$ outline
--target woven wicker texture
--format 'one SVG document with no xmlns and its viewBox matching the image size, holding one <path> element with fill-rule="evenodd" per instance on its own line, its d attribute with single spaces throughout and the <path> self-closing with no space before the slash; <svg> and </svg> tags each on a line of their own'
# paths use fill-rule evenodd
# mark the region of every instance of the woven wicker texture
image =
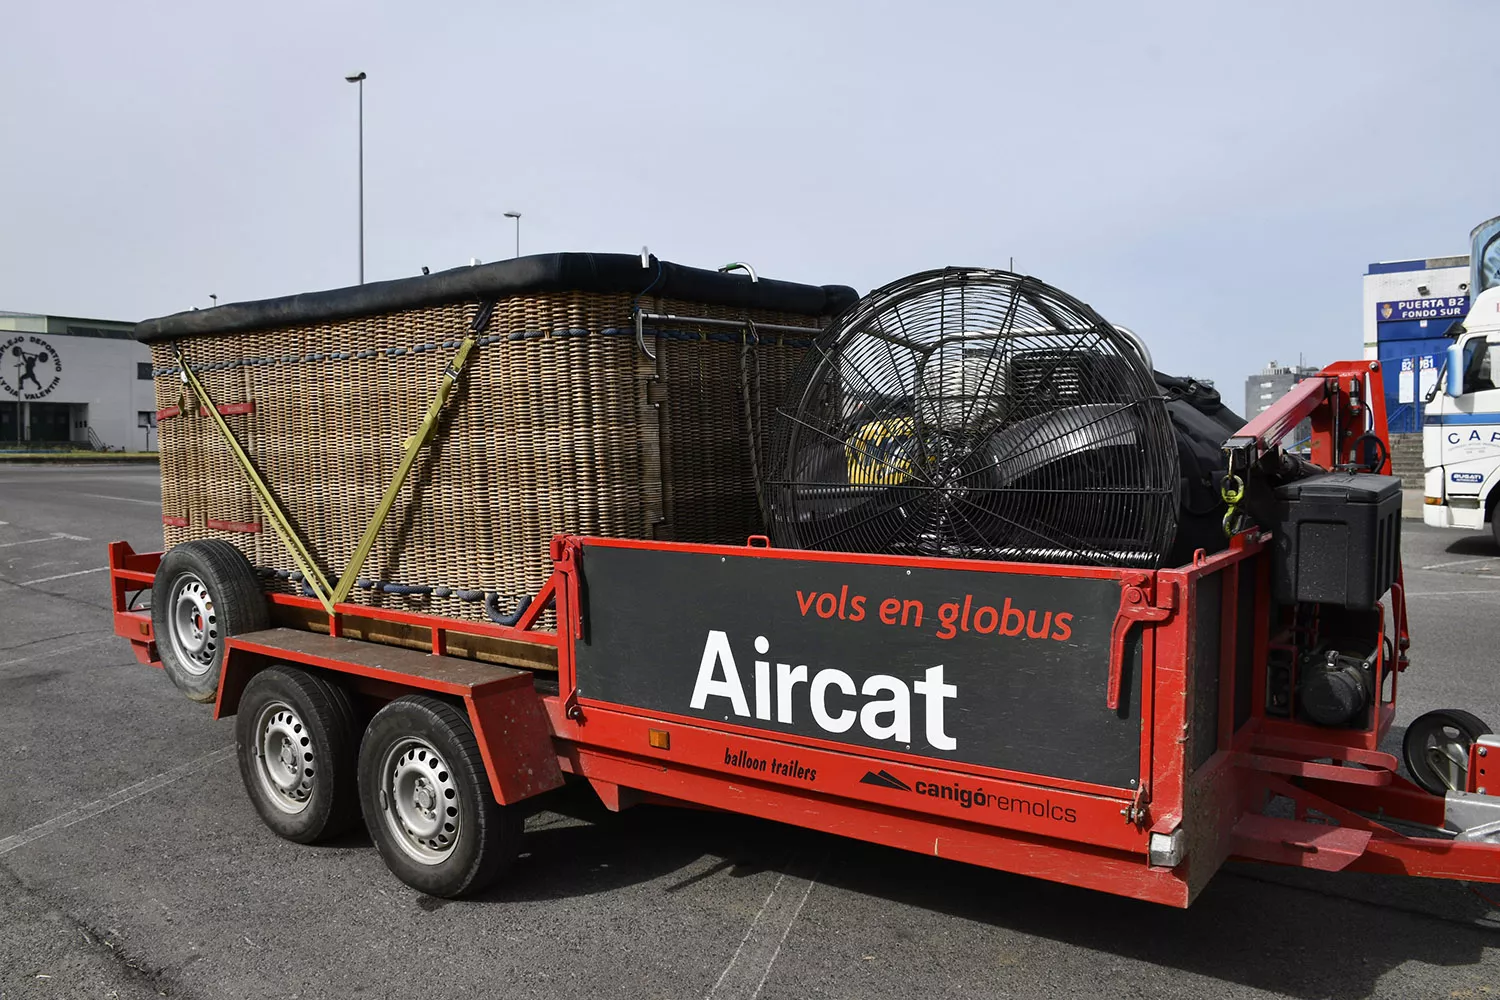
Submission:
<svg viewBox="0 0 1500 1000">
<path fill-rule="evenodd" d="M 757 344 L 729 328 L 676 326 L 646 333 L 656 361 L 637 348 L 629 294 L 556 293 L 501 299 L 362 571 L 351 602 L 485 620 L 483 603 L 454 596 L 396 594 L 379 590 L 379 583 L 498 593 L 502 611 L 539 589 L 551 571 L 547 544 L 559 533 L 733 544 L 764 530 L 753 473 L 752 428 L 768 417 L 807 345 L 803 339 L 762 336 Z M 268 589 L 297 589 L 284 575 L 296 568 L 216 427 L 196 407 L 176 368 L 178 346 L 218 406 L 253 402 L 253 412 L 225 417 L 329 579 L 339 578 L 394 475 L 406 439 L 418 428 L 448 363 L 479 309 L 472 302 L 300 327 L 153 343 L 158 407 L 183 407 L 183 414 L 160 421 L 163 514 L 189 523 L 165 528 L 165 546 L 216 536 L 239 546 L 256 566 L 284 574 L 265 577 Z M 820 325 L 814 317 L 647 298 L 637 303 L 644 311 L 809 327 Z M 210 522 L 262 523 L 259 533 L 211 529 Z"/>
</svg>

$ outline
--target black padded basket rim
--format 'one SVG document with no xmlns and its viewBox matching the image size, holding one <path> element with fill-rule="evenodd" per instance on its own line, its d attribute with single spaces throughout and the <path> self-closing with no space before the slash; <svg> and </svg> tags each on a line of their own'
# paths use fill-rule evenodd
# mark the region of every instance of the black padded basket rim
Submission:
<svg viewBox="0 0 1500 1000">
<path fill-rule="evenodd" d="M 646 295 L 735 308 L 761 309 L 822 317 L 840 312 L 858 299 L 857 291 L 845 285 L 813 285 L 721 272 L 672 263 L 650 256 L 645 267 L 639 254 L 555 253 L 520 257 L 488 264 L 459 267 L 431 274 L 187 311 L 137 323 L 134 338 L 143 342 L 329 322 L 446 304 L 559 292 Z"/>
</svg>

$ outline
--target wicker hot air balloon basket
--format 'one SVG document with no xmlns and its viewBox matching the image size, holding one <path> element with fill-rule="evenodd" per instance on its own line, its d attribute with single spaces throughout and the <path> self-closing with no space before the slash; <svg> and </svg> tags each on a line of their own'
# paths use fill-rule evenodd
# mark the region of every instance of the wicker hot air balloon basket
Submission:
<svg viewBox="0 0 1500 1000">
<path fill-rule="evenodd" d="M 375 286 L 189 313 L 141 324 L 137 336 L 152 343 L 157 396 L 165 546 L 214 537 L 230 541 L 260 570 L 267 589 L 300 590 L 297 567 L 226 437 L 182 376 L 187 363 L 321 569 L 334 580 L 349 563 L 464 337 L 476 343 L 361 569 L 350 602 L 477 620 L 512 609 L 550 574 L 549 541 L 559 533 L 732 544 L 764 529 L 756 487 L 755 432 L 809 345 L 809 335 L 854 294 L 848 289 L 761 282 L 634 258 L 552 255 Z M 543 281 L 516 267 L 549 261 Z"/>
</svg>

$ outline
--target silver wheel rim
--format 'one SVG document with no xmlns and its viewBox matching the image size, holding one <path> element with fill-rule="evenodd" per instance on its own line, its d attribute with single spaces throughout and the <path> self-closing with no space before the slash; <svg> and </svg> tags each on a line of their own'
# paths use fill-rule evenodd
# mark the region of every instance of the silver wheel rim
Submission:
<svg viewBox="0 0 1500 1000">
<path fill-rule="evenodd" d="M 170 639 L 179 656 L 183 669 L 196 676 L 206 675 L 212 668 L 221 647 L 220 629 L 214 599 L 200 579 L 191 573 L 183 573 L 175 582 L 169 599 Z"/>
<path fill-rule="evenodd" d="M 462 832 L 461 806 L 457 786 L 447 765 L 430 743 L 416 737 L 408 737 L 398 741 L 388 749 L 382 761 L 380 795 L 383 822 L 397 845 L 407 856 L 424 865 L 436 865 L 446 860 L 452 853 Z"/>
<path fill-rule="evenodd" d="M 1437 778 L 1450 790 L 1462 791 L 1466 785 L 1467 777 L 1469 745 L 1466 736 L 1456 727 L 1450 724 L 1441 726 L 1428 735 L 1424 742 L 1424 756 Z"/>
<path fill-rule="evenodd" d="M 256 737 L 256 773 L 265 796 L 277 809 L 289 814 L 299 814 L 307 808 L 313 791 L 316 766 L 316 749 L 302 721 L 290 706 L 282 702 L 270 702 L 257 714 L 254 730 Z"/>
</svg>

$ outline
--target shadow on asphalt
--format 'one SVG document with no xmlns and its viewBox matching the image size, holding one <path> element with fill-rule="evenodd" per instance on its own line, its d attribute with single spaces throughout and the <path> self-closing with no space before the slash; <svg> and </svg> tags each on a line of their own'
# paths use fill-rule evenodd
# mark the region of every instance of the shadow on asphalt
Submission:
<svg viewBox="0 0 1500 1000">
<path fill-rule="evenodd" d="M 1487 530 L 1482 532 L 1464 532 L 1442 549 L 1446 553 L 1457 556 L 1494 556 L 1500 559 L 1500 548 L 1496 544 L 1491 532 Z"/>
<path fill-rule="evenodd" d="M 1458 883 L 1281 869 L 1246 864 L 1227 865 L 1187 912 L 1170 908 L 831 836 L 750 817 L 647 805 L 610 815 L 582 788 L 554 793 L 546 808 L 589 821 L 577 824 L 540 816 L 529 826 L 522 857 L 502 881 L 477 902 L 547 900 L 607 892 L 658 881 L 666 894 L 711 887 L 716 878 L 788 870 L 811 852 L 828 855 L 818 882 L 846 891 L 1006 930 L 1288 996 L 1356 1000 L 1371 996 L 1382 977 L 1410 961 L 1451 969 L 1479 963 L 1485 948 L 1500 948 L 1500 921 L 1491 929 L 1473 922 L 1500 916 L 1482 897 Z"/>
</svg>

